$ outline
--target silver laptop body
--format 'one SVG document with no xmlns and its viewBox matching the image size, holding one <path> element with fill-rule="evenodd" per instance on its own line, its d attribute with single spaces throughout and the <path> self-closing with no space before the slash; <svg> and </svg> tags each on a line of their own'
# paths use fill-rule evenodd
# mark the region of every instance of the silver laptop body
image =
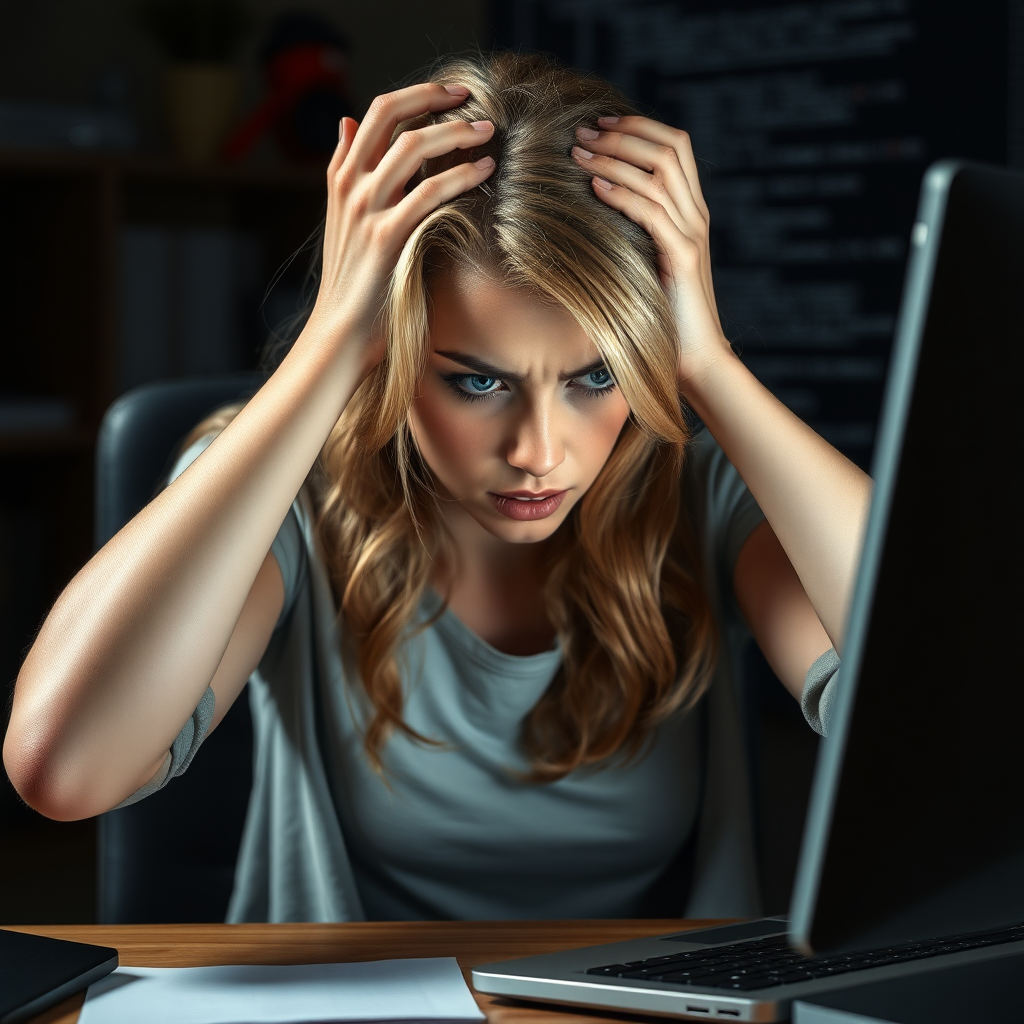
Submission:
<svg viewBox="0 0 1024 1024">
<path fill-rule="evenodd" d="M 587 972 L 608 965 L 629 965 L 676 954 L 750 943 L 772 937 L 787 937 L 786 919 L 771 919 L 597 946 L 485 965 L 472 969 L 474 988 L 483 993 L 554 1003 L 699 1020 L 709 1019 L 766 1022 L 789 1020 L 792 1001 L 848 988 L 852 985 L 907 976 L 1014 954 L 1024 959 L 1024 928 L 1020 929 L 1021 939 L 904 962 L 882 965 L 799 982 L 740 992 L 699 985 L 595 975 Z"/>
</svg>

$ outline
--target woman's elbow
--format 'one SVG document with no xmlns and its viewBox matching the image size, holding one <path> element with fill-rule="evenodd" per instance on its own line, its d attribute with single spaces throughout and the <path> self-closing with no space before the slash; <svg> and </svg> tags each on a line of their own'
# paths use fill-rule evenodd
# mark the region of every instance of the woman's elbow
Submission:
<svg viewBox="0 0 1024 1024">
<path fill-rule="evenodd" d="M 31 735 L 12 717 L 3 745 L 3 759 L 6 772 L 19 796 L 29 807 L 48 818 L 65 821 L 78 820 L 95 814 L 96 810 L 89 806 L 88 788 L 83 786 L 81 775 L 63 763 L 45 737 L 39 734 Z"/>
</svg>

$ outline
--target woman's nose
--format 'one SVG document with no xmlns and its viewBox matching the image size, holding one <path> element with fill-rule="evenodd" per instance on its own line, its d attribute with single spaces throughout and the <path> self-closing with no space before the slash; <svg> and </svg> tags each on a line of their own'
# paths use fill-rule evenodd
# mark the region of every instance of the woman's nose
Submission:
<svg viewBox="0 0 1024 1024">
<path fill-rule="evenodd" d="M 565 447 L 551 410 L 542 403 L 537 403 L 529 408 L 515 426 L 509 445 L 506 457 L 510 465 L 540 480 L 551 473 L 565 460 Z"/>
</svg>

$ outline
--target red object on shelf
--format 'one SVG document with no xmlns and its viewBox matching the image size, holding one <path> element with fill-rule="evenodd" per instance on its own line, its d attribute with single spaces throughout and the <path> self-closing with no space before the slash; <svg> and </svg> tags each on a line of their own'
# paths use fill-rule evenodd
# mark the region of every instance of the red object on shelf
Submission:
<svg viewBox="0 0 1024 1024">
<path fill-rule="evenodd" d="M 347 56 L 337 46 L 327 43 L 295 45 L 276 54 L 267 63 L 268 94 L 265 99 L 228 139 L 224 147 L 224 157 L 233 162 L 243 159 L 282 116 L 286 115 L 300 98 L 313 90 L 328 90 L 344 96 L 347 85 Z"/>
</svg>

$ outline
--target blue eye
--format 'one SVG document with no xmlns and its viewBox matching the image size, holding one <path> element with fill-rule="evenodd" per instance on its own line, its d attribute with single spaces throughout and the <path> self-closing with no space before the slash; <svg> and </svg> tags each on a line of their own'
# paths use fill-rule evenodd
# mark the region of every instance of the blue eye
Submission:
<svg viewBox="0 0 1024 1024">
<path fill-rule="evenodd" d="M 443 380 L 458 398 L 468 401 L 487 398 L 496 394 L 505 388 L 503 382 L 499 379 L 480 374 L 476 375 L 452 374 L 442 376 Z"/>
<path fill-rule="evenodd" d="M 573 382 L 580 391 L 589 397 L 595 397 L 611 392 L 615 387 L 615 383 L 607 369 L 603 367 L 573 380 Z"/>
<path fill-rule="evenodd" d="M 468 389 L 471 393 L 482 394 L 488 393 L 495 390 L 495 386 L 501 383 L 497 379 L 480 375 L 467 377 L 462 379 L 468 383 Z"/>
</svg>

